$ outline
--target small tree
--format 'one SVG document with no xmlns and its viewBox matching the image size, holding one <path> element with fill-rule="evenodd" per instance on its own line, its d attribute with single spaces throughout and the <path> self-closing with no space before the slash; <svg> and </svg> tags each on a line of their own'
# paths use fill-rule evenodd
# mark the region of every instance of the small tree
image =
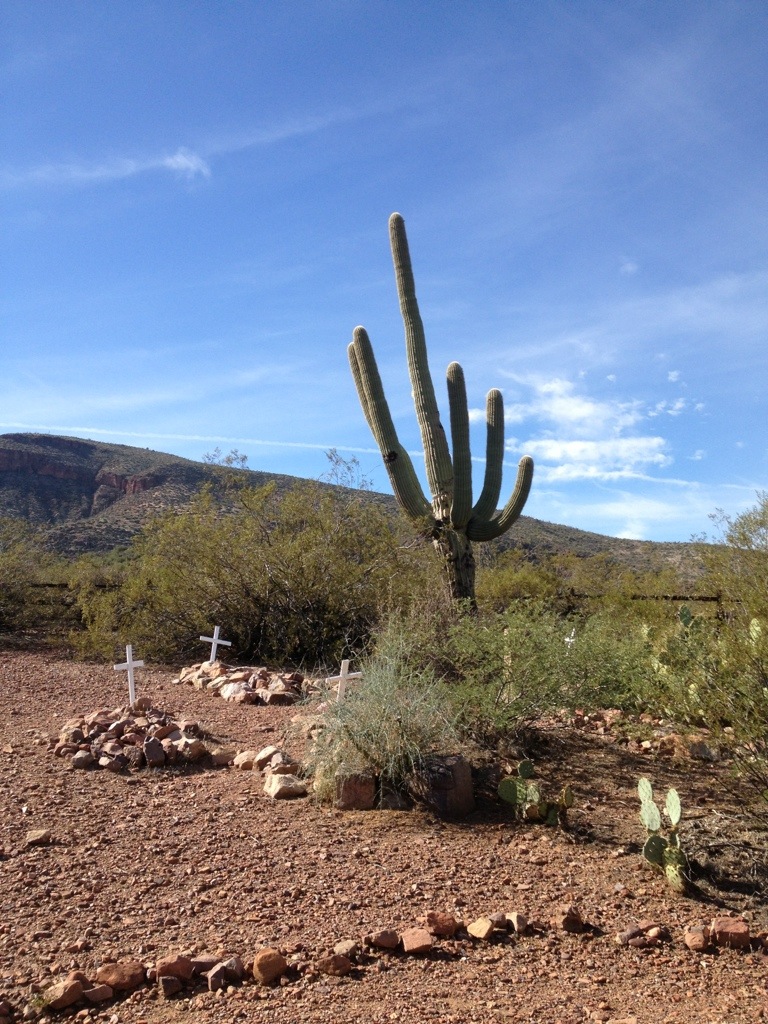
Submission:
<svg viewBox="0 0 768 1024">
<path fill-rule="evenodd" d="M 424 558 L 399 542 L 400 522 L 372 502 L 352 499 L 350 493 L 307 482 L 280 494 L 272 485 L 256 489 L 244 487 L 233 494 L 238 508 L 223 511 L 210 493 L 202 493 L 182 515 L 170 513 L 148 526 L 132 544 L 129 571 L 124 573 L 117 588 L 106 590 L 90 583 L 88 573 L 78 582 L 77 593 L 87 631 L 83 639 L 87 649 L 107 656 L 117 652 L 128 637 L 148 656 L 176 662 L 200 652 L 199 635 L 216 622 L 233 643 L 232 656 L 281 664 L 330 665 L 367 647 L 370 631 L 389 604 L 405 603 Z"/>
<path fill-rule="evenodd" d="M 41 547 L 32 530 L 23 522 L 10 518 L 0 518 L 0 633 L 16 633 L 41 626 L 51 617 L 51 609 L 40 603 L 39 592 L 33 589 L 33 584 L 41 582 L 41 573 L 51 569 L 54 563 L 53 557 Z"/>
<path fill-rule="evenodd" d="M 487 428 L 485 481 L 478 501 L 473 506 L 468 410 L 463 370 L 457 362 L 450 363 L 447 373 L 452 449 L 451 453 L 441 419 L 429 370 L 424 330 L 418 307 L 404 223 L 399 213 L 393 213 L 389 221 L 391 245 L 406 340 L 407 359 L 416 413 L 423 444 L 431 502 L 425 498 L 406 449 L 400 443 L 390 414 L 370 341 L 364 327 L 356 327 L 348 352 L 351 369 L 363 411 L 383 457 L 396 498 L 407 515 L 430 538 L 444 562 L 452 598 L 475 605 L 475 564 L 471 542 L 492 540 L 505 532 L 518 519 L 529 493 L 533 472 L 533 460 L 526 456 L 520 460 L 515 488 L 503 511 L 497 510 L 501 487 L 504 446 L 503 398 L 497 388 L 488 392 L 486 408 Z"/>
</svg>

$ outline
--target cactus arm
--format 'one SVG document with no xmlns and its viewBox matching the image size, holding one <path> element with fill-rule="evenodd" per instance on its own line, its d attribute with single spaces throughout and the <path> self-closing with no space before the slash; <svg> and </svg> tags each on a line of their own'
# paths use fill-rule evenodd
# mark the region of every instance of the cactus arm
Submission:
<svg viewBox="0 0 768 1024">
<path fill-rule="evenodd" d="M 486 399 L 486 421 L 487 427 L 485 472 L 483 489 L 471 515 L 479 521 L 490 520 L 497 510 L 502 482 L 502 468 L 504 448 L 504 422 L 503 401 L 501 392 L 496 388 L 490 390 Z"/>
<path fill-rule="evenodd" d="M 378 437 L 376 421 L 374 417 L 370 394 L 370 388 L 365 386 L 369 375 L 363 373 L 356 343 L 358 332 L 364 332 L 364 328 L 356 328 L 352 341 L 348 347 L 348 356 L 353 379 L 365 418 L 371 431 L 378 444 Z"/>
<path fill-rule="evenodd" d="M 427 478 L 431 492 L 434 515 L 437 520 L 445 521 L 449 520 L 453 483 L 453 472 L 447 440 L 441 421 L 428 364 L 424 329 L 417 302 L 411 262 L 403 218 L 399 213 L 393 213 L 389 220 L 391 246 L 401 313 L 405 329 L 407 360 L 415 408 L 424 450 Z"/>
<path fill-rule="evenodd" d="M 423 494 L 410 457 L 399 441 L 389 410 L 372 347 L 365 328 L 359 327 L 354 330 L 353 340 L 348 347 L 349 362 L 361 406 L 372 433 L 380 449 L 396 498 L 410 518 L 418 520 L 426 516 L 432 517 L 432 508 Z"/>
<path fill-rule="evenodd" d="M 468 408 L 464 375 L 462 368 L 458 362 L 453 362 L 448 366 L 447 377 L 453 457 L 454 482 L 451 512 L 451 524 L 454 529 L 464 529 L 472 511 L 472 478 Z"/>
<path fill-rule="evenodd" d="M 517 519 L 521 513 L 529 493 L 533 476 L 533 460 L 525 455 L 519 462 L 515 487 L 509 500 L 500 514 L 494 516 L 489 520 L 480 520 L 473 516 L 468 523 L 466 533 L 470 541 L 485 541 L 494 539 L 502 535 Z"/>
</svg>

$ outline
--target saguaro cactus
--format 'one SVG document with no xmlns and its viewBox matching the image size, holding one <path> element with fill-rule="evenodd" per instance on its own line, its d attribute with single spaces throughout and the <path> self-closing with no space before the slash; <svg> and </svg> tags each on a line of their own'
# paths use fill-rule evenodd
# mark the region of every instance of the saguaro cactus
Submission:
<svg viewBox="0 0 768 1024">
<path fill-rule="evenodd" d="M 471 542 L 492 540 L 505 532 L 520 515 L 529 492 L 533 474 L 533 460 L 525 455 L 519 462 L 516 483 L 510 499 L 500 512 L 497 508 L 501 489 L 504 446 L 503 400 L 500 391 L 492 388 L 486 399 L 487 436 L 485 478 L 479 498 L 473 506 L 468 406 L 463 370 L 457 362 L 450 363 L 447 374 L 452 453 L 442 424 L 428 365 L 425 335 L 418 307 L 404 221 L 396 212 L 389 219 L 390 238 L 402 318 L 404 322 L 408 369 L 425 458 L 431 502 L 424 496 L 408 452 L 400 443 L 389 410 L 370 340 L 364 327 L 356 327 L 348 351 L 351 370 L 365 417 L 381 452 L 396 498 L 406 513 L 431 538 L 445 565 L 453 598 L 475 604 L 475 565 Z"/>
</svg>

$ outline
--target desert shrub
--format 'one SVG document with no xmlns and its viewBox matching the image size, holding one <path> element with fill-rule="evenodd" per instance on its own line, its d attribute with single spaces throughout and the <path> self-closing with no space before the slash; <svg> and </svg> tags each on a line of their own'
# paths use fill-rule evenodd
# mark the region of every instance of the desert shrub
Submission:
<svg viewBox="0 0 768 1024">
<path fill-rule="evenodd" d="M 655 679 L 652 668 L 645 632 L 637 616 L 628 612 L 621 614 L 619 608 L 603 607 L 591 614 L 572 619 L 572 629 L 567 639 L 568 654 L 564 664 L 567 685 L 566 692 L 588 709 L 615 707 L 629 711 L 646 710 Z"/>
<path fill-rule="evenodd" d="M 399 646 L 391 631 L 387 640 L 363 665 L 363 682 L 358 686 L 350 687 L 344 700 L 339 702 L 333 697 L 324 704 L 319 720 L 319 730 L 309 762 L 309 769 L 315 776 L 315 792 L 321 800 L 333 797 L 336 777 L 371 772 L 379 778 L 382 791 L 406 792 L 422 771 L 431 755 L 455 752 L 459 745 L 447 687 L 428 669 L 418 670 L 411 666 L 407 638 Z"/>
<path fill-rule="evenodd" d="M 388 606 L 407 605 L 411 593 L 417 591 L 422 550 L 405 542 L 399 522 L 375 504 L 359 501 L 354 493 L 307 483 L 280 495 L 271 487 L 238 490 L 236 511 L 223 513 L 209 494 L 202 494 L 187 513 L 167 515 L 146 528 L 132 546 L 127 568 L 119 571 L 114 588 L 105 590 L 82 578 L 75 586 L 85 625 L 82 641 L 86 651 L 112 657 L 128 640 L 146 657 L 174 662 L 201 654 L 198 637 L 219 623 L 235 657 L 279 664 L 323 665 L 366 650 L 371 629 Z"/>
<path fill-rule="evenodd" d="M 564 617 L 543 602 L 519 601 L 502 614 L 487 612 L 472 616 L 434 598 L 411 605 L 408 613 L 391 616 L 376 638 L 377 652 L 395 647 L 412 671 L 428 670 L 443 681 L 463 736 L 485 744 L 516 736 L 536 719 L 558 710 L 578 707 L 599 708 L 618 706 L 627 709 L 645 707 L 648 690 L 654 680 L 649 649 L 639 622 L 624 622 L 608 611 L 599 611 L 591 615 Z"/>
<path fill-rule="evenodd" d="M 35 586 L 53 576 L 57 561 L 42 548 L 33 530 L 20 521 L 8 518 L 0 520 L 0 633 L 18 638 L 29 631 L 43 629 L 55 614 L 59 598 L 58 592 L 52 598 L 50 592 Z"/>
<path fill-rule="evenodd" d="M 539 716 L 567 702 L 565 691 L 567 681 L 562 669 L 567 653 L 566 639 L 569 628 L 564 620 L 542 605 L 525 602 L 502 614 L 460 619 L 450 629 L 449 645 L 454 675 L 453 699 L 459 711 L 459 720 L 463 731 L 477 741 L 489 743 L 503 736 L 513 737 Z"/>
<path fill-rule="evenodd" d="M 718 543 L 701 543 L 701 555 L 706 567 L 705 584 L 720 595 L 720 608 L 716 617 L 686 612 L 674 629 L 654 636 L 659 688 L 663 693 L 670 714 L 706 726 L 733 755 L 742 778 L 752 782 L 768 800 L 768 610 L 768 494 L 760 494 L 757 506 L 734 518 L 719 513 L 715 518 L 719 530 Z"/>
<path fill-rule="evenodd" d="M 564 618 L 545 606 L 526 602 L 513 607 L 502 615 L 456 622 L 451 631 L 451 647 L 457 676 L 456 697 L 461 703 L 461 720 L 466 730 L 479 739 L 513 735 L 536 719 L 553 711 L 572 708 L 637 707 L 641 702 L 650 676 L 647 652 L 640 630 L 623 629 L 609 614 Z"/>
<path fill-rule="evenodd" d="M 486 611 L 502 612 L 521 599 L 527 600 L 546 601 L 548 605 L 555 607 L 560 586 L 559 578 L 547 561 L 536 563 L 524 552 L 518 549 L 512 549 L 502 553 L 496 560 L 492 561 L 486 556 L 484 563 L 479 566 L 477 580 L 477 598 L 479 607 Z"/>
</svg>

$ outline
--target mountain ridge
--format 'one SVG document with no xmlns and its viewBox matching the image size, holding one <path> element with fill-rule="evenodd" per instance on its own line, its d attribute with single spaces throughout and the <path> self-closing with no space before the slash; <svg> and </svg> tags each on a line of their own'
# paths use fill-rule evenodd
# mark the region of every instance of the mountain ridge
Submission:
<svg viewBox="0 0 768 1024">
<path fill-rule="evenodd" d="M 221 483 L 221 467 L 149 449 L 51 434 L 15 433 L 0 435 L 0 516 L 23 520 L 42 531 L 46 546 L 69 557 L 88 552 L 104 553 L 126 545 L 154 517 L 172 509 L 182 511 L 206 483 L 215 487 Z M 522 516 L 496 549 L 521 548 L 532 557 L 569 552 L 581 557 L 602 554 L 637 568 L 648 568 L 658 564 L 677 565 L 693 554 L 692 545 L 674 542 L 666 543 L 620 539 Z M 245 474 L 253 487 L 272 482 L 281 490 L 305 482 L 303 478 L 248 469 L 236 469 L 232 472 Z M 376 492 L 360 492 L 395 509 L 394 497 Z"/>
</svg>

